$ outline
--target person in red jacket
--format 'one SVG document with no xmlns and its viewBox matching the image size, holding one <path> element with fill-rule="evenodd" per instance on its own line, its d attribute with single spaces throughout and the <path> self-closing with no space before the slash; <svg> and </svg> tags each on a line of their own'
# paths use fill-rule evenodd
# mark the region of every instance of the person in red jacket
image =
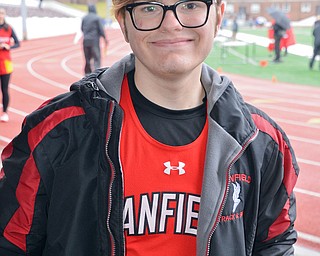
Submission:
<svg viewBox="0 0 320 256">
<path fill-rule="evenodd" d="M 3 112 L 0 118 L 0 122 L 9 122 L 9 117 L 7 112 L 9 101 L 9 91 L 8 93 L 10 79 L 13 68 L 11 56 L 10 51 L 11 49 L 19 47 L 20 45 L 19 41 L 13 29 L 10 25 L 6 23 L 5 19 L 6 13 L 5 9 L 0 8 L 0 77 L 2 96 L 2 100 Z"/>
</svg>

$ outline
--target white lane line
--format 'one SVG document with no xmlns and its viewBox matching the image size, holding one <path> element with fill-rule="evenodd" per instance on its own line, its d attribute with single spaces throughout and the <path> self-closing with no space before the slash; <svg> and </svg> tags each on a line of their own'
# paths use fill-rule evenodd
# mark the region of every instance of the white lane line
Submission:
<svg viewBox="0 0 320 256">
<path fill-rule="evenodd" d="M 59 83 L 46 77 L 42 75 L 41 75 L 35 71 L 34 70 L 32 66 L 35 62 L 45 58 L 51 57 L 57 55 L 63 54 L 76 50 L 74 47 L 69 47 L 60 51 L 50 52 L 52 53 L 42 54 L 37 56 L 31 59 L 27 62 L 27 69 L 30 73 L 32 75 L 42 81 L 49 84 L 55 87 L 63 89 L 68 91 L 70 87 L 71 86 L 67 86 L 64 84 Z"/>
<path fill-rule="evenodd" d="M 7 109 L 11 112 L 21 116 L 24 117 L 30 113 L 28 113 L 23 111 L 10 107 Z"/>
<path fill-rule="evenodd" d="M 50 98 L 47 97 L 36 93 L 29 90 L 27 90 L 21 87 L 11 83 L 10 86 L 10 88 L 20 92 L 21 93 L 22 93 L 26 95 L 30 96 L 34 98 L 36 98 L 40 100 L 45 101 Z"/>
<path fill-rule="evenodd" d="M 304 122 L 303 122 L 292 120 L 280 118 L 273 118 L 275 121 L 284 123 L 297 126 L 302 127 L 304 127 L 316 129 L 320 129 L 320 124 L 311 124 Z"/>
<path fill-rule="evenodd" d="M 289 137 L 290 141 L 294 141 L 292 140 L 306 143 L 310 144 L 319 145 L 320 145 L 320 140 L 305 138 L 296 136 L 286 135 Z"/>
<path fill-rule="evenodd" d="M 314 166 L 316 166 L 320 167 L 320 162 L 318 162 L 310 160 L 305 159 L 297 158 L 298 163 L 302 163 Z"/>
<path fill-rule="evenodd" d="M 317 252 L 311 249 L 304 247 L 300 244 L 298 245 L 294 245 L 295 250 L 295 254 L 293 255 L 298 256 L 320 256 L 320 252 Z M 298 231 L 298 235 L 299 237 L 299 233 Z"/>
<path fill-rule="evenodd" d="M 294 191 L 299 193 L 315 197 L 320 198 L 320 193 L 308 190 L 298 188 L 294 188 Z"/>
<path fill-rule="evenodd" d="M 269 102 L 255 103 L 254 100 L 249 101 L 254 103 L 252 104 L 255 105 L 260 105 L 263 107 L 261 108 L 274 109 L 278 111 L 288 112 L 290 113 L 308 115 L 313 117 L 316 116 L 320 116 L 320 112 L 305 110 L 298 108 L 292 108 L 280 106 L 275 105 L 273 102 Z M 272 98 L 269 99 L 272 101 Z"/>
<path fill-rule="evenodd" d="M 299 105 L 303 106 L 307 106 L 320 107 L 320 101 L 319 99 L 299 100 L 299 98 L 296 99 L 284 98 L 274 94 L 272 96 L 271 94 L 269 95 L 265 93 L 263 94 L 259 94 L 252 92 L 244 92 L 240 90 L 243 96 L 246 97 L 244 96 L 255 98 L 262 100 L 273 100 L 275 104 L 276 103 L 291 103 L 297 106 Z"/>
<path fill-rule="evenodd" d="M 320 244 L 320 237 L 309 234 L 302 232 L 298 232 L 298 237 L 300 237 L 302 239 L 315 243 Z"/>
<path fill-rule="evenodd" d="M 64 58 L 61 62 L 61 66 L 66 72 L 75 77 L 79 79 L 80 79 L 84 76 L 82 75 L 84 74 L 73 71 L 71 68 L 68 67 L 67 62 L 73 58 L 80 57 L 78 56 L 82 54 L 81 52 L 77 52 L 77 53 L 70 55 Z M 113 42 L 115 45 L 115 47 L 112 47 L 112 49 L 108 51 L 106 58 L 107 57 L 108 59 L 108 56 L 112 55 L 118 52 L 124 52 L 120 50 L 127 47 L 127 43 L 123 40 L 122 36 L 120 37 L 116 39 L 118 40 L 113 40 Z"/>
<path fill-rule="evenodd" d="M 0 141 L 2 141 L 6 143 L 9 143 L 12 139 L 5 137 L 0 135 Z M 1 162 L 1 161 L 0 160 L 0 162 Z"/>
<path fill-rule="evenodd" d="M 244 94 L 258 95 L 274 97 L 276 95 L 284 94 L 282 95 L 289 98 L 296 98 L 296 100 L 300 100 L 302 98 L 310 98 L 316 100 L 320 100 L 320 88 L 306 86 L 301 89 L 301 91 L 297 91 L 293 90 L 293 87 L 282 87 L 282 83 L 281 85 L 276 85 L 274 88 L 270 82 L 270 86 L 268 88 L 254 85 L 255 86 L 239 86 L 239 90 Z M 305 92 L 308 91 L 308 93 Z M 309 92 L 311 91 L 312 93 Z"/>
<path fill-rule="evenodd" d="M 29 57 L 41 54 L 44 54 L 50 52 L 54 52 L 62 49 L 56 44 L 54 44 L 49 46 L 45 45 L 39 45 L 33 48 L 19 48 L 14 52 L 13 53 L 14 59 L 20 58 Z M 20 49 L 22 50 L 17 50 Z"/>
<path fill-rule="evenodd" d="M 68 61 L 72 59 L 80 56 L 81 54 L 82 53 L 78 52 L 77 53 L 70 55 L 64 58 L 61 62 L 61 66 L 63 69 L 64 70 L 69 74 L 79 79 L 81 79 L 83 76 L 83 74 L 81 74 L 72 70 L 67 64 Z"/>
</svg>

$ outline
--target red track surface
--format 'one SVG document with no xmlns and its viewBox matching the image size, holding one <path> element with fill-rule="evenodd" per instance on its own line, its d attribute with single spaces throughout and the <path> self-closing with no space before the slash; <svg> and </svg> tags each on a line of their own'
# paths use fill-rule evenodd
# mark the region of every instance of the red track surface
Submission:
<svg viewBox="0 0 320 256">
<path fill-rule="evenodd" d="M 299 235 L 298 245 L 307 247 L 320 252 L 320 159 L 320 88 L 279 83 L 264 80 L 260 80 L 228 74 L 232 79 L 247 101 L 262 109 L 278 122 L 288 135 L 294 148 L 301 169 L 297 185 L 295 190 L 297 199 L 297 209 L 298 213 L 296 225 Z M 3 147 L 19 132 L 24 116 L 36 108 L 46 99 L 68 90 L 70 84 L 80 79 L 83 75 L 83 56 L 80 44 L 73 44 L 74 35 L 64 36 L 22 42 L 22 47 L 13 51 L 13 56 L 15 67 L 11 82 L 10 91 L 11 98 L 9 111 L 10 123 L 0 123 L 0 147 Z M 110 40 L 107 55 L 103 60 L 103 66 L 109 66 L 123 56 L 130 52 L 129 46 L 125 43 L 119 30 L 108 30 L 107 33 Z"/>
</svg>

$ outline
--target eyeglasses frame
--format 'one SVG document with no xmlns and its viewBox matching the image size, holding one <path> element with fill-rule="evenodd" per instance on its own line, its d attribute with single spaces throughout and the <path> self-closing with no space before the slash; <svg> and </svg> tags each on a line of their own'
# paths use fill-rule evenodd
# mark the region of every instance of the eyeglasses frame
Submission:
<svg viewBox="0 0 320 256">
<path fill-rule="evenodd" d="M 181 0 L 172 5 L 165 5 L 159 2 L 138 2 L 129 4 L 125 6 L 125 10 L 129 12 L 131 19 L 132 23 L 137 30 L 142 31 L 151 31 L 160 28 L 165 17 L 167 11 L 170 10 L 174 12 L 175 17 L 181 26 L 187 28 L 196 28 L 201 27 L 205 25 L 208 19 L 210 8 L 210 7 L 214 2 L 216 5 L 216 0 L 194 0 L 195 1 L 203 2 L 207 5 L 207 9 L 206 18 L 203 24 L 195 26 L 187 26 L 182 24 L 178 18 L 176 11 L 177 6 L 182 3 L 186 2 L 193 1 L 193 0 Z M 159 6 L 161 6 L 163 10 L 163 15 L 160 23 L 157 27 L 150 29 L 142 29 L 137 27 L 134 20 L 133 9 L 138 6 L 140 5 L 144 5 L 145 4 L 153 4 Z"/>
</svg>

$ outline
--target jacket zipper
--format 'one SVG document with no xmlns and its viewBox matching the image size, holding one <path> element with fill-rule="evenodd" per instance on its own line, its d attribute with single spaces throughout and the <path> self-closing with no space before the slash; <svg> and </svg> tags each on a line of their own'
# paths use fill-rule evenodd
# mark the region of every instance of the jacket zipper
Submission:
<svg viewBox="0 0 320 256">
<path fill-rule="evenodd" d="M 107 213 L 106 223 L 107 229 L 109 232 L 111 239 L 111 252 L 112 256 L 116 256 L 116 251 L 115 240 L 110 227 L 110 222 L 112 199 L 112 189 L 116 174 L 114 165 L 109 155 L 108 154 L 108 146 L 110 141 L 112 130 L 112 120 L 114 112 L 115 105 L 114 101 L 110 101 L 109 106 L 108 121 L 107 123 L 108 125 L 106 133 L 105 153 L 111 168 L 111 177 L 109 187 L 109 196 L 107 196 L 106 202 L 109 207 Z M 98 92 L 100 91 L 100 90 L 96 83 L 92 82 L 93 81 L 88 81 L 88 87 L 94 90 L 93 99 L 98 98 L 99 98 Z"/>
<path fill-rule="evenodd" d="M 111 168 L 111 177 L 109 187 L 109 196 L 107 197 L 108 205 L 109 205 L 107 215 L 106 225 L 111 237 L 111 252 L 113 256 L 117 255 L 116 254 L 115 244 L 115 240 L 110 227 L 110 220 L 112 204 L 112 193 L 113 183 L 115 179 L 116 174 L 114 165 L 109 155 L 108 154 L 108 144 L 109 144 L 112 131 L 112 119 L 114 112 L 114 101 L 110 101 L 110 109 L 108 117 L 108 124 L 106 136 L 105 153 Z"/>
<path fill-rule="evenodd" d="M 226 179 L 227 179 L 226 188 L 221 206 L 220 207 L 218 214 L 212 229 L 209 236 L 207 244 L 207 251 L 206 256 L 209 256 L 210 250 L 210 242 L 212 238 L 212 236 L 216 229 L 221 217 L 222 213 L 223 210 L 226 203 L 226 200 L 229 192 L 230 174 L 231 169 L 233 165 L 241 156 L 245 150 L 251 143 L 253 141 L 254 141 L 258 134 L 258 129 L 256 129 L 254 133 L 251 137 L 243 146 L 241 150 L 234 158 L 230 163 L 227 170 L 227 174 Z"/>
<path fill-rule="evenodd" d="M 105 151 L 106 157 L 110 165 L 111 169 L 111 177 L 109 187 L 109 196 L 107 196 L 106 202 L 109 207 L 107 213 L 106 222 L 106 226 L 111 238 L 111 252 L 112 256 L 116 256 L 115 247 L 115 240 L 110 227 L 110 222 L 112 199 L 112 191 L 113 183 L 115 179 L 115 174 L 116 174 L 114 165 L 109 155 L 108 154 L 108 146 L 109 144 L 112 131 L 112 120 L 114 112 L 114 105 L 115 105 L 114 101 L 110 101 L 109 107 L 108 120 L 107 124 L 108 124 L 106 135 Z M 99 98 L 98 92 L 100 91 L 99 87 L 93 82 L 92 81 L 88 81 L 86 86 L 92 89 L 93 89 L 94 93 L 92 97 L 94 99 Z"/>
<path fill-rule="evenodd" d="M 110 109 L 108 115 L 108 125 L 107 129 L 106 136 L 105 150 L 106 156 L 110 165 L 111 171 L 111 177 L 109 187 L 109 195 L 107 198 L 107 205 L 109 206 L 107 214 L 106 225 L 110 235 L 111 239 L 111 255 L 115 256 L 116 254 L 116 249 L 115 240 L 110 227 L 110 222 L 112 199 L 112 191 L 113 183 L 115 179 L 116 172 L 115 171 L 114 165 L 109 155 L 108 154 L 108 147 L 110 140 L 112 129 L 112 119 L 114 111 L 114 101 L 110 101 L 109 105 Z M 87 87 L 88 87 L 94 91 L 93 99 L 99 98 L 98 93 L 100 90 L 98 86 L 98 85 L 91 81 L 87 81 Z"/>
<path fill-rule="evenodd" d="M 88 81 L 86 82 L 88 87 L 92 89 L 93 89 L 93 90 L 95 93 L 93 97 L 93 98 L 97 98 L 97 95 L 96 95 L 98 91 L 100 91 L 99 87 L 93 82 L 92 81 Z"/>
</svg>

